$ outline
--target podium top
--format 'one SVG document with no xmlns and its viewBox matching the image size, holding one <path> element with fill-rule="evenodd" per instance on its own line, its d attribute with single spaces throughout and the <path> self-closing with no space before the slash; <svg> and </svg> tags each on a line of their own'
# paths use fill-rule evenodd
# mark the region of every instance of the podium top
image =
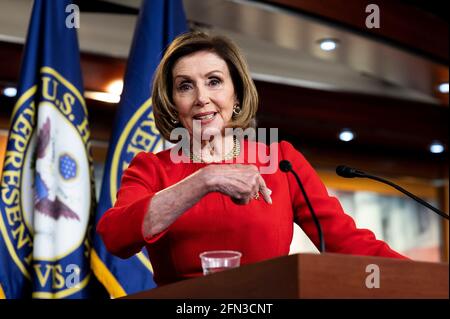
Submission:
<svg viewBox="0 0 450 319">
<path fill-rule="evenodd" d="M 449 298 L 449 270 L 448 263 L 434 263 L 365 256 L 355 256 L 325 253 L 320 255 L 314 254 L 299 254 L 286 256 L 248 265 L 202 277 L 182 281 L 124 297 L 132 299 L 179 299 L 183 298 L 220 299 L 232 298 L 237 299 L 255 298 L 260 299 L 283 298 L 394 298 Z"/>
</svg>

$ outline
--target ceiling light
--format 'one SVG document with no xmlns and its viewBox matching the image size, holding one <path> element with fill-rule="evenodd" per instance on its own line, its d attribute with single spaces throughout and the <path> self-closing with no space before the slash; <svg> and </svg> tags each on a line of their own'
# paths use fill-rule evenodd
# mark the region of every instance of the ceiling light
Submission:
<svg viewBox="0 0 450 319">
<path fill-rule="evenodd" d="M 85 97 L 91 99 L 103 102 L 110 103 L 116 103 L 120 102 L 121 96 L 121 94 L 123 90 L 123 80 L 114 80 L 108 84 L 106 88 L 106 92 L 90 91 L 85 91 Z"/>
<path fill-rule="evenodd" d="M 436 141 L 432 143 L 429 148 L 430 152 L 433 153 L 438 154 L 444 152 L 445 148 L 443 144 L 437 141 Z"/>
<path fill-rule="evenodd" d="M 107 92 L 116 95 L 121 95 L 123 88 L 123 84 L 124 84 L 122 80 L 114 80 L 107 86 L 106 91 Z"/>
<path fill-rule="evenodd" d="M 331 51 L 336 49 L 338 44 L 338 40 L 334 39 L 323 39 L 319 41 L 320 48 L 324 51 Z"/>
<path fill-rule="evenodd" d="M 339 134 L 339 138 L 341 141 L 348 142 L 354 139 L 355 135 L 354 134 L 351 130 L 347 129 L 343 129 Z"/>
<path fill-rule="evenodd" d="M 85 97 L 91 99 L 103 102 L 110 103 L 118 103 L 120 100 L 120 95 L 113 94 L 104 92 L 86 91 L 85 92 Z"/>
<path fill-rule="evenodd" d="M 15 97 L 17 94 L 17 89 L 14 87 L 5 87 L 3 90 L 3 94 L 8 97 Z"/>
<path fill-rule="evenodd" d="M 448 82 L 446 83 L 442 83 L 438 86 L 438 90 L 442 93 L 449 93 L 449 84 Z"/>
</svg>

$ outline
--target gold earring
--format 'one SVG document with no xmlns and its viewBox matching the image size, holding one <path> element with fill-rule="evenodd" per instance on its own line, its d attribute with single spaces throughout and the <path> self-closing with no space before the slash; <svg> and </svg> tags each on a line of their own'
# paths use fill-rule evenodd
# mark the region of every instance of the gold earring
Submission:
<svg viewBox="0 0 450 319">
<path fill-rule="evenodd" d="M 238 116 L 239 115 L 241 111 L 241 106 L 240 108 L 239 104 L 235 104 L 233 107 L 233 114 L 234 116 Z"/>
<path fill-rule="evenodd" d="M 170 120 L 173 125 L 176 125 L 180 122 L 176 119 L 171 118 Z"/>
</svg>

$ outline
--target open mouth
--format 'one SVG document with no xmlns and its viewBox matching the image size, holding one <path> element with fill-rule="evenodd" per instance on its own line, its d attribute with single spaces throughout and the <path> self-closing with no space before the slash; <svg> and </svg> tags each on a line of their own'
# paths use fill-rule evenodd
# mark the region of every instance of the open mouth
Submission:
<svg viewBox="0 0 450 319">
<path fill-rule="evenodd" d="M 211 120 L 216 116 L 217 112 L 204 112 L 206 113 L 201 113 L 197 114 L 194 116 L 192 117 L 196 120 L 198 120 L 202 121 L 202 122 Z"/>
</svg>

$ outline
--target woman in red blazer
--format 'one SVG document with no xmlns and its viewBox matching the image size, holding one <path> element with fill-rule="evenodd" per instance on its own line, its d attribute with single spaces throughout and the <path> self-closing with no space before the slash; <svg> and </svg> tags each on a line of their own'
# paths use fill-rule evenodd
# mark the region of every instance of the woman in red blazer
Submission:
<svg viewBox="0 0 450 319">
<path fill-rule="evenodd" d="M 218 36 L 214 37 L 195 32 L 179 36 L 168 48 L 155 74 L 152 98 L 156 125 L 164 138 L 177 143 L 176 147 L 156 154 L 142 152 L 135 157 L 123 175 L 115 205 L 104 214 L 97 227 L 109 252 L 124 258 L 130 257 L 146 246 L 154 269 L 154 280 L 159 285 L 202 275 L 199 253 L 210 250 L 236 250 L 242 252 L 241 264 L 252 263 L 288 254 L 293 234 L 293 222 L 297 223 L 315 244 L 319 245 L 318 232 L 297 182 L 292 175 L 281 172 L 278 168 L 278 162 L 283 159 L 289 160 L 298 173 L 322 227 L 327 252 L 405 258 L 374 237 L 371 231 L 357 228 L 351 217 L 345 214 L 337 199 L 329 196 L 325 187 L 310 164 L 290 143 L 284 141 L 268 145 L 256 142 L 239 134 L 229 134 L 231 129 L 251 130 L 254 126 L 258 102 L 258 95 L 244 59 L 236 46 L 228 39 Z"/>
</svg>

